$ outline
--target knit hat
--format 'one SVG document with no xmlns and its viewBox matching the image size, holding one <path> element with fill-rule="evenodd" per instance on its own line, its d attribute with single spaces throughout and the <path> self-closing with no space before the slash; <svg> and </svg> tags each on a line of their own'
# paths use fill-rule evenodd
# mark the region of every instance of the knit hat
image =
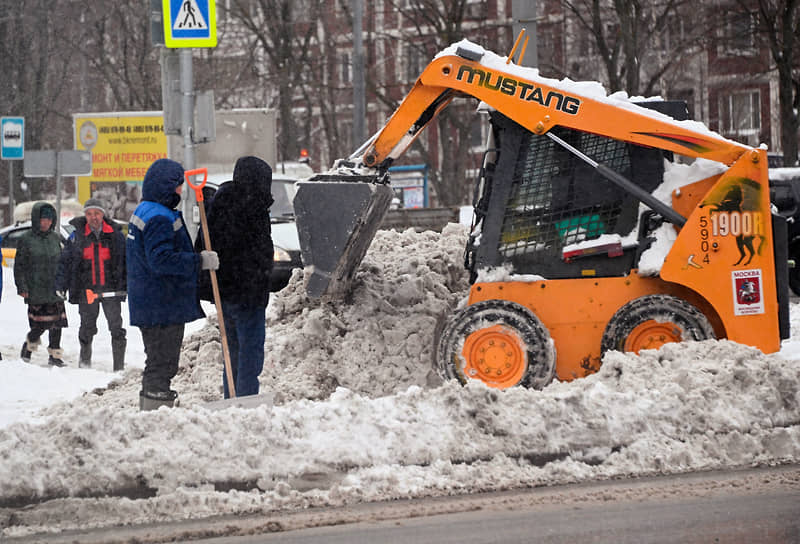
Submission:
<svg viewBox="0 0 800 544">
<path fill-rule="evenodd" d="M 46 218 L 52 220 L 56 219 L 55 218 L 55 209 L 50 206 L 42 206 L 42 207 L 40 211 L 40 219 L 42 218 Z"/>
<path fill-rule="evenodd" d="M 84 212 L 91 209 L 95 209 L 101 211 L 105 216 L 105 210 L 102 203 L 99 199 L 93 198 L 89 198 L 85 203 L 83 209 Z"/>
</svg>

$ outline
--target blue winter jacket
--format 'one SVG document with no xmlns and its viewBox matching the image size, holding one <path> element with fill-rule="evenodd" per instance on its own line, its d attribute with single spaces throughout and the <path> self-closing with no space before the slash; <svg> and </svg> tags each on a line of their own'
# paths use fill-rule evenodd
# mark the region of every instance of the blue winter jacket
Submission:
<svg viewBox="0 0 800 544">
<path fill-rule="evenodd" d="M 137 207 L 129 223 L 129 231 L 126 243 L 127 285 L 131 324 L 140 327 L 166 326 L 189 322 L 204 316 L 196 291 L 201 262 L 200 256 L 194 252 L 191 239 L 180 213 L 174 209 L 181 199 L 174 191 L 183 183 L 184 171 L 180 164 L 168 159 L 159 159 L 152 164 L 145 175 L 142 190 L 142 201 Z"/>
</svg>

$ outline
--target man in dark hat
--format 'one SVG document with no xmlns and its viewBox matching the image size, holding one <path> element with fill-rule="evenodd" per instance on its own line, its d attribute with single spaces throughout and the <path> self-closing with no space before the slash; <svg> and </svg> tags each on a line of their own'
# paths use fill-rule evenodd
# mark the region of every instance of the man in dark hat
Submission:
<svg viewBox="0 0 800 544">
<path fill-rule="evenodd" d="M 84 216 L 69 221 L 75 228 L 62 251 L 56 283 L 57 292 L 66 299 L 67 291 L 69 303 L 78 304 L 81 321 L 78 336 L 80 345 L 79 366 L 83 368 L 91 367 L 93 337 L 97 332 L 97 320 L 101 305 L 112 337 L 112 354 L 114 371 L 124 370 L 126 342 L 126 331 L 123 327 L 121 304 L 126 295 L 125 239 L 119 226 L 113 221 L 106 217 L 102 202 L 94 198 L 89 198 L 84 205 Z"/>
<path fill-rule="evenodd" d="M 61 241 L 55 230 L 56 209 L 47 202 L 38 202 L 32 207 L 31 218 L 31 229 L 20 238 L 14 264 L 14 276 L 18 294 L 23 298 L 28 306 L 28 317 L 30 329 L 22 346 L 20 356 L 24 362 L 30 362 L 32 354 L 39 346 L 41 337 L 45 331 L 49 331 L 48 363 L 53 366 L 64 366 L 63 351 L 60 346 L 62 329 L 68 325 L 63 299 L 56 294 L 55 282 L 61 248 Z"/>
</svg>

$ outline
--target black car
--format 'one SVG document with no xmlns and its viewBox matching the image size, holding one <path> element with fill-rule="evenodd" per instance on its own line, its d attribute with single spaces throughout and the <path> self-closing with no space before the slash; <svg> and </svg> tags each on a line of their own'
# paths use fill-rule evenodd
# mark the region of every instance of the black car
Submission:
<svg viewBox="0 0 800 544">
<path fill-rule="evenodd" d="M 769 168 L 770 199 L 780 215 L 787 219 L 788 233 L 788 242 L 789 258 L 795 262 L 795 266 L 789 270 L 789 282 L 792 292 L 800 297 L 800 168 Z"/>
</svg>

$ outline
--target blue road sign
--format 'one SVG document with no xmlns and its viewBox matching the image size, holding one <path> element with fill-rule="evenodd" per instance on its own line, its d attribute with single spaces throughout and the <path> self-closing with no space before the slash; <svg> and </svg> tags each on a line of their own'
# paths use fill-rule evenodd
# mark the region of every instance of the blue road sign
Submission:
<svg viewBox="0 0 800 544">
<path fill-rule="evenodd" d="M 0 121 L 2 144 L 0 147 L 0 158 L 7 160 L 24 160 L 24 117 L 2 117 Z"/>
<path fill-rule="evenodd" d="M 215 0 L 163 0 L 164 44 L 170 48 L 203 47 L 213 47 L 217 46 Z"/>
</svg>

